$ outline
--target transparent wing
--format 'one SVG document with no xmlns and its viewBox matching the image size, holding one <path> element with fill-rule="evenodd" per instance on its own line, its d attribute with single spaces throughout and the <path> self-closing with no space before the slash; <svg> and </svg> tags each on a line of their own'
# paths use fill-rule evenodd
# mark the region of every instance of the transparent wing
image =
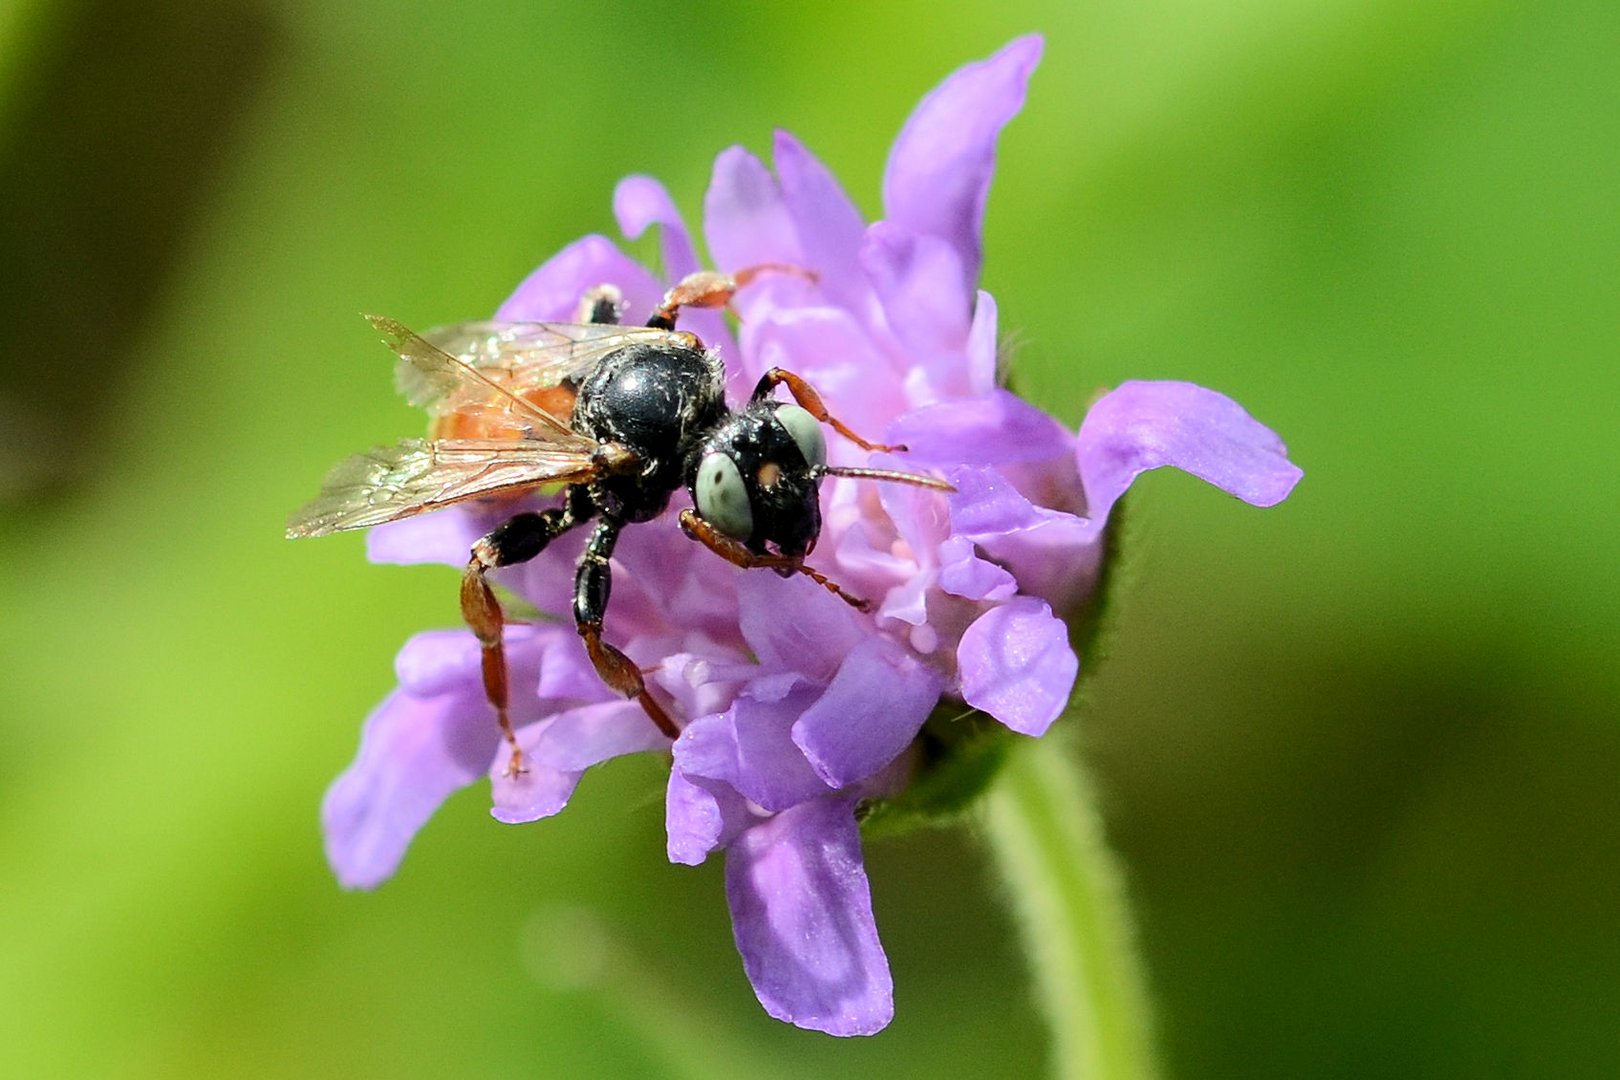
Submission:
<svg viewBox="0 0 1620 1080">
<path fill-rule="evenodd" d="M 383 524 L 476 497 L 549 484 L 585 482 L 598 474 L 589 452 L 540 442 L 408 439 L 352 456 L 339 463 L 323 481 L 321 494 L 290 517 L 286 534 L 291 538 L 311 537 Z"/>
<path fill-rule="evenodd" d="M 396 385 L 411 403 L 424 406 L 435 416 L 451 412 L 473 416 L 482 414 L 519 437 L 543 441 L 555 447 L 587 451 L 594 445 L 586 438 L 572 431 L 566 422 L 525 399 L 504 379 L 497 381 L 463 360 L 450 354 L 394 320 L 369 314 L 367 319 L 401 359 L 396 371 Z"/>
<path fill-rule="evenodd" d="M 628 345 L 668 343 L 687 348 L 700 348 L 700 341 L 691 333 L 653 328 L 600 324 L 483 321 L 458 323 L 429 330 L 423 336 L 436 347 L 491 376 L 517 394 L 582 380 L 609 354 Z M 415 404 L 433 404 L 417 400 L 400 372 L 400 390 Z"/>
</svg>

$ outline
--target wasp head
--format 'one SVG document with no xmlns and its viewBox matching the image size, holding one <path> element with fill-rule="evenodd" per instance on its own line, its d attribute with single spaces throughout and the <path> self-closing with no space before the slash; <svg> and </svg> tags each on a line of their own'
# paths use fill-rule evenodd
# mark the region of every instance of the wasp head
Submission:
<svg viewBox="0 0 1620 1080">
<path fill-rule="evenodd" d="M 780 555 L 796 558 L 810 553 L 820 531 L 819 482 L 826 455 L 825 440 L 819 424 L 804 408 L 788 403 L 761 400 L 729 416 L 704 443 L 689 484 L 697 514 L 722 533 L 745 544 L 752 551 L 763 554 L 772 548 Z"/>
</svg>

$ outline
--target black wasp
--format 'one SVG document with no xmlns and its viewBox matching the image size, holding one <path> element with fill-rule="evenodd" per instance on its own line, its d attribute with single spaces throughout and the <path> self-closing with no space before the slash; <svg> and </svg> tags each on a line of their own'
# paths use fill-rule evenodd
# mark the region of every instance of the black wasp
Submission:
<svg viewBox="0 0 1620 1080">
<path fill-rule="evenodd" d="M 607 687 L 639 702 L 655 725 L 673 739 L 680 729 L 648 691 L 638 666 L 601 636 L 611 586 L 610 559 L 623 526 L 658 517 L 677 488 L 687 487 L 694 503 L 678 517 L 684 532 L 736 566 L 805 574 L 858 608 L 866 606 L 803 562 L 820 531 L 819 483 L 827 474 L 896 481 L 951 491 L 945 482 L 917 474 L 827 465 L 822 422 L 868 451 L 904 449 L 867 442 L 829 415 L 814 387 L 790 372 L 774 368 L 763 376 L 745 407 L 732 411 L 725 404 L 723 362 L 693 334 L 674 327 L 682 307 L 720 307 L 762 270 L 803 273 L 791 267 L 761 266 L 730 275 L 702 271 L 669 289 L 644 328 L 621 326 L 617 291 L 603 285 L 584 298 L 580 323 L 468 321 L 418 335 L 391 319 L 367 317 L 401 359 L 395 381 L 410 403 L 425 407 L 432 418 L 428 439 L 409 439 L 348 458 L 328 474 L 319 496 L 292 516 L 286 534 L 294 539 L 370 527 L 473 499 L 496 500 L 564 484 L 561 507 L 517 513 L 473 544 L 460 592 L 462 614 L 481 644 L 484 688 L 512 751 L 510 771 L 522 772 L 522 761 L 509 717 L 502 609 L 486 579 L 487 571 L 533 559 L 559 534 L 595 520 L 576 573 L 572 612 L 591 661 Z M 771 399 L 777 385 L 786 385 L 796 404 Z"/>
</svg>

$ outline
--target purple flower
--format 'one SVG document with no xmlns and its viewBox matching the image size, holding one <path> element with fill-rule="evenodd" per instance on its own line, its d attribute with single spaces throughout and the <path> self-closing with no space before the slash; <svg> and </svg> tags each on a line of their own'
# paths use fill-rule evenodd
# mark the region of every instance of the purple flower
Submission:
<svg viewBox="0 0 1620 1080">
<path fill-rule="evenodd" d="M 867 225 L 831 175 L 792 135 L 776 133 L 771 169 L 740 147 L 719 154 L 704 206 L 705 240 L 720 271 L 771 262 L 807 268 L 817 276 L 763 275 L 736 297 L 737 336 L 716 312 L 695 312 L 684 323 L 724 354 L 737 398 L 775 365 L 805 376 L 852 429 L 909 448 L 905 454 L 870 455 L 835 437 L 828 447 L 832 462 L 935 471 L 954 483 L 955 494 L 836 478 L 823 486 L 823 532 L 810 564 L 875 606 L 862 615 L 808 580 L 733 568 L 684 538 L 670 519 L 625 530 L 605 635 L 645 669 L 683 728 L 673 743 L 600 683 L 566 617 L 579 536 L 565 537 L 528 564 L 496 573 L 502 583 L 560 621 L 509 629 L 514 719 L 530 770 L 514 779 L 480 682 L 479 648 L 467 630 L 418 635 L 398 657 L 399 687 L 367 720 L 357 761 L 332 785 L 323 809 L 329 859 L 344 885 L 371 888 L 391 876 L 415 832 L 451 791 L 489 775 L 497 819 L 519 823 L 558 813 L 589 766 L 622 753 L 671 753 L 666 817 L 670 860 L 691 865 L 722 849 L 736 941 L 759 1000 L 775 1018 L 838 1035 L 872 1034 L 892 1018 L 892 984 L 874 922 L 855 813 L 858 803 L 902 790 L 913 765 L 908 749 L 941 699 L 965 703 L 1024 736 L 1041 736 L 1066 705 L 1080 665 L 1060 614 L 1074 610 L 1098 587 L 1109 511 L 1140 472 L 1175 465 L 1258 507 L 1280 502 L 1301 476 L 1277 437 L 1222 394 L 1180 382 L 1128 382 L 1095 402 L 1077 434 L 997 385 L 996 302 L 976 285 L 981 260 L 980 227 L 1000 130 L 1019 110 L 1043 43 L 1031 36 L 955 73 L 924 99 L 895 142 L 883 182 L 884 220 Z M 611 282 L 636 313 L 651 311 L 666 286 L 605 238 L 587 235 L 538 268 L 498 310 L 500 319 L 568 320 L 585 290 Z M 511 510 L 473 506 L 375 528 L 368 541 L 373 561 L 465 563 L 469 544 Z M 662 185 L 632 176 L 617 188 L 613 209 L 631 239 L 657 225 L 668 282 L 698 268 L 690 234 Z"/>
</svg>

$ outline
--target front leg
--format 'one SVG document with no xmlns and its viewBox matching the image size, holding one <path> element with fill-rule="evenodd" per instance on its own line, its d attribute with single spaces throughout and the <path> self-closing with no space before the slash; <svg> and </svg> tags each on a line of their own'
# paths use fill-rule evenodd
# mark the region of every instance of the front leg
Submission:
<svg viewBox="0 0 1620 1080">
<path fill-rule="evenodd" d="M 787 264 L 763 263 L 741 269 L 730 275 L 716 271 L 698 271 L 688 275 L 669 289 L 647 323 L 649 327 L 672 330 L 682 307 L 717 308 L 728 306 L 736 292 L 764 273 L 785 273 L 816 281 L 813 271 Z"/>
<path fill-rule="evenodd" d="M 858 610 L 866 612 L 871 610 L 871 602 L 848 593 L 821 573 L 807 566 L 798 558 L 779 555 L 761 554 L 749 550 L 745 544 L 720 532 L 689 507 L 681 511 L 678 522 L 687 537 L 701 543 L 711 551 L 735 565 L 746 569 L 767 568 L 786 576 L 792 573 L 800 573 L 812 579 Z"/>
<path fill-rule="evenodd" d="M 512 749 L 507 775 L 524 773 L 523 760 L 509 716 L 509 688 L 503 636 L 505 621 L 502 609 L 486 578 L 488 570 L 525 562 L 537 556 L 553 539 L 589 518 L 594 511 L 582 486 L 570 486 L 565 507 L 518 514 L 474 543 L 460 587 L 460 603 L 464 619 L 480 643 L 483 681 L 487 699 L 494 708 L 503 735 Z"/>
<path fill-rule="evenodd" d="M 831 416 L 819 394 L 811 384 L 800 376 L 780 368 L 772 368 L 760 379 L 750 400 L 757 402 L 766 399 L 777 385 L 785 383 L 796 402 L 818 421 L 830 425 L 839 433 L 865 450 L 879 452 L 905 451 L 906 447 L 902 445 L 893 446 L 869 442 L 858 435 L 837 419 Z"/>
<path fill-rule="evenodd" d="M 610 558 L 623 523 L 605 517 L 595 528 L 578 565 L 575 584 L 574 613 L 577 628 L 593 665 L 602 681 L 612 690 L 639 703 L 657 728 L 671 739 L 678 738 L 680 730 L 647 689 L 640 669 L 621 651 L 602 640 L 601 631 L 612 584 Z"/>
</svg>

